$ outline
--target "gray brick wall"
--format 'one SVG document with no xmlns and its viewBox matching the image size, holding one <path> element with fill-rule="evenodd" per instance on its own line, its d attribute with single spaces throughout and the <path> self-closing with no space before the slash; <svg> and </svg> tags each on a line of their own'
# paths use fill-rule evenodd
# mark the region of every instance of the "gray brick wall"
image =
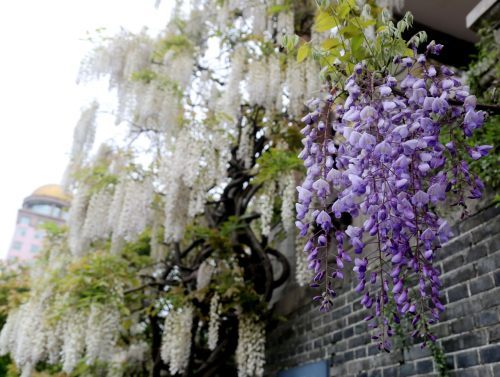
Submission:
<svg viewBox="0 0 500 377">
<path fill-rule="evenodd" d="M 436 262 L 442 272 L 443 288 L 443 299 L 446 303 L 446 310 L 434 330 L 444 350 L 451 377 L 500 377 L 500 208 L 488 207 L 454 226 L 455 237 L 439 252 Z M 371 340 L 364 318 L 366 311 L 359 303 L 361 297 L 353 291 L 353 284 L 347 284 L 339 290 L 334 309 L 327 313 L 320 313 L 316 305 L 310 302 L 315 292 L 308 288 L 301 288 L 291 282 L 285 288 L 281 299 L 275 306 L 276 314 L 284 318 L 268 332 L 266 376 L 274 376 L 278 371 L 310 362 L 328 359 L 331 363 L 330 376 L 335 377 L 380 377 L 439 376 L 429 348 L 421 350 L 419 345 L 410 345 L 408 349 L 396 348 L 389 354 L 381 354 Z"/>
</svg>

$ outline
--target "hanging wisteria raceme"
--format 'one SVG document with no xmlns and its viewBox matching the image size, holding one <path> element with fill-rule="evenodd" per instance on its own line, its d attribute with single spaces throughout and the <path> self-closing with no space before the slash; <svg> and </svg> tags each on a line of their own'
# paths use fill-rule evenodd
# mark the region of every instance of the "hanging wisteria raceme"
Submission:
<svg viewBox="0 0 500 377">
<path fill-rule="evenodd" d="M 261 58 L 248 64 L 248 77 L 246 90 L 248 93 L 248 103 L 253 106 L 263 106 L 268 114 L 281 109 L 282 105 L 282 75 L 279 57 L 273 54 L 265 58 Z"/>
<path fill-rule="evenodd" d="M 237 153 L 237 157 L 244 162 L 244 167 L 249 168 L 252 166 L 254 146 L 254 131 L 252 125 L 246 124 L 247 125 L 242 125 L 240 133 L 238 149 Z"/>
<path fill-rule="evenodd" d="M 16 307 L 16 309 L 10 312 L 4 324 L 0 333 L 0 355 L 4 356 L 8 354 L 13 347 L 13 343 L 16 338 L 14 334 L 16 329 L 19 317 L 19 313 L 20 309 Z"/>
<path fill-rule="evenodd" d="M 90 308 L 85 336 L 85 340 L 86 350 L 85 357 L 87 365 L 92 365 L 98 361 L 110 361 L 115 350 L 117 340 L 119 333 L 120 313 L 114 308 L 102 305 L 93 304 Z"/>
<path fill-rule="evenodd" d="M 127 365 L 131 365 L 140 366 L 147 358 L 147 352 L 149 347 L 146 342 L 139 342 L 137 343 L 132 343 L 125 348 L 117 348 L 114 353 L 110 362 L 110 368 L 108 372 L 107 376 L 112 377 L 121 377 L 125 375 L 124 370 L 126 370 Z"/>
<path fill-rule="evenodd" d="M 93 53 L 85 57 L 81 64 L 80 71 L 78 77 L 78 82 L 86 82 L 106 75 L 110 75 L 109 88 L 119 88 L 133 73 L 140 71 L 149 66 L 152 49 L 151 39 L 144 29 L 138 36 L 123 29 L 112 38 L 106 38 L 106 44 L 98 46 Z"/>
<path fill-rule="evenodd" d="M 74 178 L 73 176 L 78 169 L 81 168 L 93 146 L 95 137 L 97 112 L 99 108 L 97 101 L 93 101 L 90 106 L 82 111 L 80 118 L 74 130 L 72 150 L 70 156 L 70 161 L 63 177 L 63 187 L 69 188 Z"/>
<path fill-rule="evenodd" d="M 70 207 L 68 219 L 69 229 L 69 244 L 72 254 L 76 257 L 80 257 L 89 251 L 90 242 L 107 239 L 112 232 L 112 249 L 118 252 L 121 244 L 120 240 L 133 241 L 145 230 L 150 216 L 150 206 L 153 196 L 153 187 L 148 177 L 141 180 L 132 180 L 122 176 L 115 186 L 114 194 L 109 187 L 92 194 L 86 185 L 81 185 L 78 189 Z"/>
<path fill-rule="evenodd" d="M 85 349 L 85 342 L 87 317 L 82 312 L 74 312 L 65 320 L 65 324 L 61 354 L 62 362 L 62 370 L 67 373 L 71 373 L 84 355 Z"/>
<path fill-rule="evenodd" d="M 389 74 L 375 76 L 361 64 L 357 65 L 343 88 L 334 89 L 326 96 L 312 102 L 313 111 L 303 118 L 304 149 L 300 155 L 307 169 L 307 179 L 298 188 L 297 225 L 302 235 L 306 235 L 308 228 L 314 228 L 314 233 L 305 246 L 315 274 L 312 286 L 323 286 L 325 291 L 314 299 L 321 302 L 321 310 L 328 310 L 335 302 L 334 279 L 343 279 L 344 267 L 352 262 L 358 281 L 355 291 L 362 295 L 361 305 L 373 312 L 365 319 L 378 329 L 373 335 L 382 350 L 392 348 L 389 339 L 393 334 L 388 319 L 398 322 L 403 315 L 409 317 L 414 328 L 412 335 L 423 339 L 424 343 L 435 338 L 428 325 L 437 321 L 444 307 L 441 297 L 439 271 L 433 264 L 434 256 L 451 235 L 447 221 L 439 217 L 436 207 L 447 199 L 464 207 L 466 198 L 480 199 L 483 186 L 479 178 L 469 171 L 466 158 L 479 159 L 487 154 L 491 146 L 468 146 L 467 139 L 483 124 L 485 114 L 475 110 L 476 100 L 450 69 L 444 66 L 436 67 L 427 61 L 429 55 L 438 54 L 442 46 L 432 42 L 425 53 L 414 57 L 396 58 L 394 64 L 403 74 L 401 81 Z M 335 228 L 333 219 L 346 212 L 363 219 L 361 226 L 350 226 L 344 231 Z M 338 245 L 334 264 L 327 263 L 331 244 Z M 334 96 L 343 89 L 348 94 L 344 102 L 334 101 Z M 311 208 L 313 197 L 319 201 L 319 207 Z M 313 217 L 311 222 L 304 220 L 308 212 Z M 393 301 L 395 309 L 389 310 L 389 300 Z M 346 250 L 351 247 L 354 255 Z"/>
<path fill-rule="evenodd" d="M 283 227 L 287 233 L 294 229 L 294 225 L 295 215 L 293 210 L 296 199 L 296 183 L 295 176 L 292 172 L 283 182 L 282 195 L 281 216 Z"/>
<path fill-rule="evenodd" d="M 238 344 L 236 352 L 236 361 L 238 369 L 238 377 L 262 377 L 264 373 L 265 353 L 265 331 L 264 324 L 252 316 L 250 315 L 243 315 L 239 317 L 238 340 Z"/>
<path fill-rule="evenodd" d="M 304 102 L 308 100 L 306 96 L 307 90 L 306 69 L 304 64 L 302 64 L 292 61 L 287 65 L 286 76 L 286 83 L 287 87 L 289 104 L 288 105 L 289 111 L 292 116 L 299 116 L 303 114 L 304 108 Z"/>
<path fill-rule="evenodd" d="M 271 223 L 274 210 L 275 195 L 276 191 L 276 187 L 274 183 L 265 187 L 265 193 L 259 197 L 258 205 L 261 216 L 261 232 L 264 236 L 268 236 L 271 232 Z"/>
<path fill-rule="evenodd" d="M 63 343 L 64 335 L 64 322 L 57 322 L 50 330 L 47 334 L 47 349 L 48 355 L 47 359 L 50 364 L 56 364 L 60 363 L 61 359 L 61 351 Z"/>
<path fill-rule="evenodd" d="M 111 231 L 111 227 L 109 226 L 108 217 L 110 206 L 112 202 L 113 196 L 112 192 L 110 190 L 104 189 L 92 195 L 89 201 L 82 230 L 82 237 L 91 241 L 95 241 L 99 239 L 107 239 Z"/>
<path fill-rule="evenodd" d="M 141 181 L 135 180 L 128 180 L 125 184 L 123 200 L 119 217 L 117 222 L 117 226 L 114 232 L 120 237 L 129 242 L 133 242 L 145 229 L 147 225 L 149 217 L 149 210 L 153 196 L 153 188 L 149 178 L 145 178 Z"/>
<path fill-rule="evenodd" d="M 191 351 L 192 339 L 192 330 L 194 309 L 191 305 L 187 305 L 175 310 L 170 310 L 165 319 L 164 331 L 162 340 L 161 353 L 162 360 L 169 365 L 169 370 L 172 375 L 184 372 L 188 365 Z"/>
<path fill-rule="evenodd" d="M 173 151 L 173 155 L 165 155 L 162 159 L 161 167 L 162 171 L 162 180 L 165 186 L 164 194 L 167 199 L 164 204 L 164 238 L 166 242 L 178 241 L 182 238 L 184 231 L 189 219 L 189 206 L 185 204 L 190 202 L 190 198 L 194 191 L 189 190 L 190 186 L 186 185 L 186 181 L 192 183 L 197 178 L 201 168 L 199 162 L 200 154 L 191 153 L 186 156 L 185 152 L 191 150 L 190 146 L 195 142 L 190 138 L 188 134 L 183 134 L 177 141 Z M 183 168 L 184 157 L 192 157 L 189 161 L 192 168 L 190 172 Z"/>
<path fill-rule="evenodd" d="M 87 245 L 86 240 L 83 236 L 83 228 L 85 223 L 86 213 L 90 196 L 88 189 L 85 185 L 81 185 L 78 189 L 71 203 L 68 215 L 68 243 L 72 254 L 76 257 L 84 255 L 86 251 Z"/>
<path fill-rule="evenodd" d="M 208 346 L 210 350 L 214 350 L 218 343 L 219 339 L 220 315 L 220 296 L 216 293 L 212 298 L 210 302 L 209 322 L 208 327 L 209 325 L 208 334 Z"/>
<path fill-rule="evenodd" d="M 149 347 L 147 343 L 143 341 L 140 341 L 142 342 L 133 343 L 129 345 L 127 352 L 127 358 L 134 361 L 139 362 L 143 362 L 147 357 L 147 352 Z"/>
<path fill-rule="evenodd" d="M 246 66 L 247 56 L 247 50 L 242 46 L 237 46 L 234 51 L 231 61 L 231 69 L 223 96 L 221 100 L 221 111 L 236 120 L 239 114 L 241 99 L 241 92 L 240 87 L 243 80 Z"/>
<path fill-rule="evenodd" d="M 273 111 L 280 111 L 283 107 L 283 76 L 284 74 L 281 69 L 281 64 L 279 56 L 275 55 L 268 56 L 267 66 L 268 64 L 268 70 L 266 79 L 267 87 L 266 85 L 265 96 L 266 99 L 264 105 L 268 116 Z"/>
<path fill-rule="evenodd" d="M 153 235 L 150 240 L 150 244 L 151 256 L 152 260 L 159 261 L 165 258 L 166 249 L 164 244 L 163 244 L 158 236 L 158 230 L 160 226 L 160 220 L 157 220 L 157 215 L 153 214 L 152 217 L 154 218 L 153 223 L 151 227 L 151 231 Z"/>
<path fill-rule="evenodd" d="M 305 74 L 306 80 L 306 89 L 305 96 L 304 100 L 307 101 L 318 96 L 321 90 L 320 71 L 319 66 L 314 59 L 309 59 L 305 62 L 306 76 Z M 318 34 L 313 34 L 313 37 L 318 36 L 316 39 L 320 42 L 323 36 L 319 36 Z"/>
<path fill-rule="evenodd" d="M 107 228 L 114 230 L 118 225 L 118 219 L 120 219 L 123 206 L 124 199 L 126 191 L 126 178 L 121 176 L 114 188 L 113 196 L 108 211 L 108 223 Z"/>
<path fill-rule="evenodd" d="M 23 375 L 30 376 L 33 368 L 44 355 L 45 351 L 45 347 L 43 347 L 43 339 L 46 335 L 42 327 L 41 303 L 38 299 L 21 305 L 16 311 L 10 313 L 0 335 L 0 351 L 2 355 L 10 354 Z"/>
<path fill-rule="evenodd" d="M 280 44 L 284 36 L 290 35 L 294 33 L 295 29 L 295 17 L 294 12 L 290 11 L 283 11 L 278 14 L 277 20 L 277 24 L 276 29 L 278 34 L 277 39 Z M 275 5 L 285 5 L 285 0 L 277 0 Z"/>
<path fill-rule="evenodd" d="M 266 78 L 268 74 L 268 67 L 264 59 L 260 59 L 249 63 L 248 72 L 248 87 L 249 105 L 264 105 L 266 101 L 266 95 L 265 97 L 267 82 Z"/>
<path fill-rule="evenodd" d="M 298 235 L 295 241 L 295 279 L 299 286 L 305 286 L 309 284 L 314 276 L 313 271 L 309 268 L 308 253 L 304 249 L 307 241 L 307 237 L 302 237 Z"/>
</svg>

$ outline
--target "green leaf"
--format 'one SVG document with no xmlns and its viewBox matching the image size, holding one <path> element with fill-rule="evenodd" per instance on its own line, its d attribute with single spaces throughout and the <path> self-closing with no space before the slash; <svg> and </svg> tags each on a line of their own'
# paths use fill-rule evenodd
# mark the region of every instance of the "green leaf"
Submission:
<svg viewBox="0 0 500 377">
<path fill-rule="evenodd" d="M 314 27 L 317 32 L 322 32 L 327 31 L 331 29 L 336 26 L 336 23 L 334 17 L 327 12 L 321 11 L 316 18 L 316 19 Z"/>
<path fill-rule="evenodd" d="M 310 54 L 311 52 L 311 48 L 310 44 L 306 43 L 305 43 L 298 49 L 297 58 L 297 62 L 299 62 L 299 63 L 306 59 Z"/>
<path fill-rule="evenodd" d="M 351 9 L 355 9 L 357 8 L 356 1 L 357 0 L 346 0 L 346 2 L 349 6 Z"/>
<path fill-rule="evenodd" d="M 352 57 L 352 55 L 350 51 L 348 51 L 344 53 L 345 54 L 341 56 L 340 55 L 339 60 L 346 63 L 350 62 L 350 60 Z"/>
<path fill-rule="evenodd" d="M 342 20 L 345 19 L 348 14 L 349 14 L 350 8 L 349 4 L 347 2 L 343 2 L 337 9 L 337 13 L 338 17 Z"/>
<path fill-rule="evenodd" d="M 348 25 L 340 30 L 340 33 L 346 37 L 347 38 L 352 38 L 356 36 L 360 35 L 364 32 L 360 28 L 355 25 L 351 23 L 351 24 Z"/>
<path fill-rule="evenodd" d="M 371 18 L 368 19 L 356 18 L 358 20 L 361 27 L 365 28 L 369 26 L 374 25 L 376 24 L 376 20 Z"/>
<path fill-rule="evenodd" d="M 408 57 L 413 57 L 414 55 L 414 54 L 413 50 L 409 48 L 405 48 L 402 53 L 403 56 Z"/>
<path fill-rule="evenodd" d="M 383 26 L 378 27 L 376 31 L 376 35 L 377 34 L 384 32 L 388 29 L 386 25 L 381 25 Z"/>
<path fill-rule="evenodd" d="M 293 50 L 297 44 L 298 44 L 300 39 L 299 38 L 297 35 L 294 35 L 289 38 L 287 47 L 289 51 Z"/>
<path fill-rule="evenodd" d="M 341 43 L 339 39 L 335 38 L 329 38 L 324 41 L 323 41 L 322 45 L 321 45 L 323 49 L 328 50 L 329 50 L 340 45 Z"/>
<path fill-rule="evenodd" d="M 364 37 L 363 35 L 359 35 L 351 39 L 351 48 L 353 57 L 357 60 L 360 61 L 364 59 L 366 54 L 365 46 L 363 46 Z"/>
</svg>

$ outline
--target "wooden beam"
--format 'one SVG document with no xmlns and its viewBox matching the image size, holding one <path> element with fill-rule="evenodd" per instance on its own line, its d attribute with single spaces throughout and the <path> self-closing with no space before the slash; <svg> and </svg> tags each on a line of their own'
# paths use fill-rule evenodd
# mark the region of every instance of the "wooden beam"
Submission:
<svg viewBox="0 0 500 377">
<path fill-rule="evenodd" d="M 484 17 L 488 13 L 492 15 L 492 19 L 497 19 L 498 13 L 500 11 L 499 0 L 482 0 L 466 15 L 466 24 L 467 28 L 475 30 L 477 29 L 480 23 L 478 21 Z M 495 5 L 496 4 L 496 8 L 493 8 Z M 493 13 L 497 13 L 494 16 Z"/>
</svg>

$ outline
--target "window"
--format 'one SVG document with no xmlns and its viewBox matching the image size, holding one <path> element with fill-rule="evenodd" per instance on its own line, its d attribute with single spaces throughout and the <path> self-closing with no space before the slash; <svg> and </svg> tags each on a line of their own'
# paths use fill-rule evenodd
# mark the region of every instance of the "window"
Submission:
<svg viewBox="0 0 500 377">
<path fill-rule="evenodd" d="M 54 208 L 53 206 L 52 212 L 52 216 L 58 218 L 62 217 L 61 216 L 61 208 L 56 206 Z"/>
<path fill-rule="evenodd" d="M 38 252 L 40 248 L 38 245 L 31 245 L 31 252 L 34 253 Z"/>
<path fill-rule="evenodd" d="M 35 239 L 43 239 L 43 238 L 45 235 L 44 231 L 37 231 L 35 234 Z"/>
<path fill-rule="evenodd" d="M 30 217 L 26 216 L 21 216 L 19 219 L 19 223 L 21 224 L 30 225 L 31 221 Z"/>
<path fill-rule="evenodd" d="M 31 207 L 31 209 L 32 211 L 39 214 L 50 216 L 52 215 L 52 206 L 48 204 L 36 204 Z"/>
<path fill-rule="evenodd" d="M 19 237 L 23 237 L 26 236 L 27 230 L 26 232 L 26 228 L 22 227 L 23 228 L 18 228 L 17 230 L 17 234 Z"/>
<path fill-rule="evenodd" d="M 22 246 L 22 243 L 18 241 L 14 241 L 16 242 L 13 242 L 12 248 L 15 250 L 21 250 Z"/>
</svg>

